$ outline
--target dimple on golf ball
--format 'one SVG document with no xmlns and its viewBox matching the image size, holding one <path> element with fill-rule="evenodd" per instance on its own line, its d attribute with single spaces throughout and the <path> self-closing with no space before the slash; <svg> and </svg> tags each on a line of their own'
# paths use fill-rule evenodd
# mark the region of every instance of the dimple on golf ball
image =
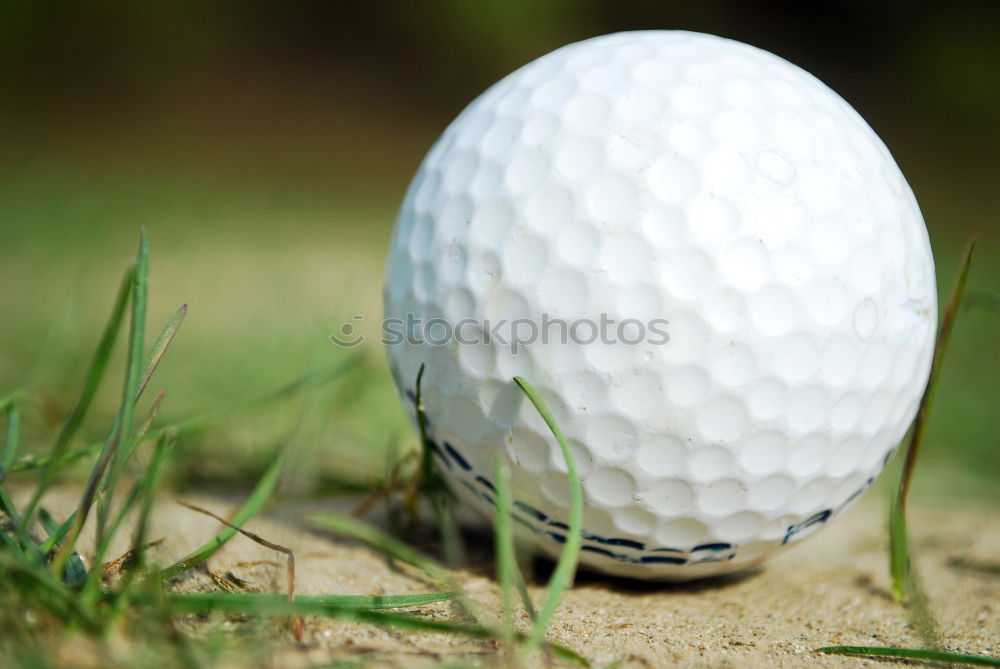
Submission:
<svg viewBox="0 0 1000 669">
<path fill-rule="evenodd" d="M 396 223 L 386 270 L 384 331 L 393 372 L 411 410 L 418 370 L 423 364 L 422 395 L 432 451 L 458 499 L 492 516 L 494 461 L 499 454 L 509 468 L 514 518 L 541 551 L 556 556 L 563 547 L 569 515 L 569 485 L 562 453 L 540 416 L 511 379 L 520 374 L 540 392 L 568 439 L 585 494 L 582 564 L 611 574 L 646 579 L 684 580 L 747 568 L 828 523 L 866 491 L 906 431 L 927 381 L 936 329 L 936 296 L 932 253 L 916 199 L 884 144 L 851 106 L 811 75 L 771 53 L 720 37 L 675 31 L 617 33 L 571 44 L 533 61 L 495 84 L 466 108 L 429 151 L 411 184 Z"/>
</svg>

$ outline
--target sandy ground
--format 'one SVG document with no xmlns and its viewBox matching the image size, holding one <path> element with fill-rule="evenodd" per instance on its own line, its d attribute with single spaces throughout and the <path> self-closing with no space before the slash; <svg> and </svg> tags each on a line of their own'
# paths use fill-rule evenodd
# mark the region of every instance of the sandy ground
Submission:
<svg viewBox="0 0 1000 669">
<path fill-rule="evenodd" d="M 564 598 L 550 628 L 549 639 L 575 650 L 597 666 L 642 667 L 682 666 L 705 667 L 887 666 L 885 662 L 821 655 L 813 650 L 827 645 L 920 645 L 903 609 L 889 600 L 883 506 L 872 494 L 837 522 L 749 575 L 680 585 L 637 583 L 583 573 Z M 944 640 L 950 650 L 1000 656 L 1000 524 L 994 509 L 968 509 L 958 513 L 916 507 L 911 513 L 911 533 L 918 565 Z M 254 663 L 264 666 L 311 667 L 352 659 L 351 666 L 418 666 L 457 662 L 491 664 L 499 655 L 496 643 L 440 634 L 414 633 L 317 618 L 308 618 L 302 643 L 295 643 L 283 622 L 262 626 L 225 619 L 208 622 L 192 617 L 182 624 L 193 633 L 251 625 Z M 436 589 L 413 570 L 394 570 L 382 556 L 366 547 L 308 528 L 306 516 L 322 506 L 280 509 L 249 522 L 247 529 L 294 550 L 299 594 L 396 594 L 425 592 Z M 218 589 L 210 571 L 258 591 L 285 591 L 285 558 L 238 535 L 203 568 L 179 578 L 174 587 L 190 591 Z M 165 498 L 153 514 L 151 538 L 166 537 L 152 555 L 160 563 L 176 560 L 214 535 L 220 525 Z M 475 569 L 456 572 L 457 581 L 489 617 L 499 613 L 488 534 L 471 532 Z M 444 602 L 413 609 L 413 613 L 444 620 L 462 620 L 462 613 L 454 603 Z M 196 495 L 184 499 L 226 516 L 237 507 L 238 499 Z M 529 588 L 536 603 L 541 601 L 549 565 L 539 562 Z M 76 495 L 60 494 L 48 502 L 51 508 L 73 503 Z M 544 666 L 549 660 L 539 655 L 520 666 Z M 520 625 L 527 630 L 528 619 L 522 615 Z M 249 660 L 233 658 L 238 667 Z"/>
</svg>

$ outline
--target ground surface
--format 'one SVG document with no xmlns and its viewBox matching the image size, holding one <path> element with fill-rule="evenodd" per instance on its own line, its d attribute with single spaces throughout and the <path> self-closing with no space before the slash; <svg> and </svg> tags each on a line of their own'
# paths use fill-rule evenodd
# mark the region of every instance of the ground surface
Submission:
<svg viewBox="0 0 1000 669">
<path fill-rule="evenodd" d="M 902 609 L 887 596 L 886 541 L 881 500 L 872 495 L 827 529 L 745 577 L 678 585 L 641 584 L 582 574 L 564 599 L 550 627 L 549 639 L 574 649 L 599 667 L 618 661 L 620 667 L 692 666 L 697 667 L 887 666 L 884 662 L 819 655 L 813 649 L 830 645 L 920 646 L 920 642 Z M 987 508 L 951 512 L 918 507 L 910 514 L 915 554 L 942 635 L 949 650 L 1000 656 L 1000 523 Z M 222 628 L 245 637 L 248 656 L 232 655 L 234 667 L 251 660 L 264 666 L 311 667 L 347 660 L 350 666 L 417 666 L 470 661 L 488 664 L 496 655 L 495 643 L 437 634 L 409 633 L 323 619 L 308 619 L 302 644 L 294 643 L 282 622 L 263 626 L 231 619 L 207 621 L 191 618 L 182 625 L 196 636 Z M 251 521 L 246 528 L 295 550 L 300 594 L 398 594 L 435 590 L 414 571 L 394 571 L 377 552 L 308 528 L 307 514 L 325 507 L 282 508 Z M 202 569 L 181 578 L 174 587 L 189 591 L 218 589 L 210 571 L 250 590 L 285 591 L 285 571 L 282 557 L 242 537 L 236 537 Z M 163 564 L 181 557 L 214 535 L 219 524 L 174 503 L 166 496 L 155 513 L 150 536 L 166 538 L 154 555 Z M 498 592 L 493 579 L 488 535 L 482 533 L 471 545 L 487 547 L 471 560 L 481 567 L 456 573 L 469 598 L 483 606 L 487 620 L 498 612 Z M 184 499 L 226 516 L 237 507 L 239 499 L 191 495 Z M 420 608 L 419 613 L 439 619 L 462 620 L 456 605 L 445 602 Z M 548 566 L 541 563 L 529 589 L 539 603 Z M 72 504 L 76 495 L 64 490 L 49 505 Z M 541 655 L 524 666 L 545 664 Z M 340 501 L 325 508 L 345 508 Z"/>
</svg>

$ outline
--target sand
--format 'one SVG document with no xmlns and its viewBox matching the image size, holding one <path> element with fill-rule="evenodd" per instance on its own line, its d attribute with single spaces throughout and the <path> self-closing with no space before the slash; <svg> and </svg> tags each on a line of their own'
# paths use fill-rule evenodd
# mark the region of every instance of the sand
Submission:
<svg viewBox="0 0 1000 669">
<path fill-rule="evenodd" d="M 816 654 L 815 648 L 832 645 L 916 646 L 921 644 L 903 609 L 888 598 L 887 545 L 882 501 L 871 495 L 835 523 L 755 571 L 742 576 L 677 585 L 637 583 L 582 572 L 556 612 L 547 638 L 583 654 L 594 666 L 643 667 L 681 666 L 702 667 L 892 666 L 880 661 Z M 944 511 L 916 506 L 911 512 L 911 531 L 916 561 L 947 649 L 1000 656 L 1000 522 L 989 508 Z M 302 641 L 296 643 L 283 620 L 264 626 L 223 617 L 208 620 L 189 615 L 180 626 L 196 636 L 210 630 L 251 628 L 253 654 L 232 660 L 235 667 L 251 661 L 266 667 L 313 667 L 351 658 L 360 666 L 423 666 L 441 663 L 508 663 L 495 642 L 438 634 L 410 632 L 308 617 Z M 252 520 L 246 528 L 295 551 L 299 594 L 397 594 L 426 592 L 436 589 L 413 569 L 393 569 L 383 557 L 367 547 L 311 529 L 307 514 L 324 509 L 324 505 L 282 508 Z M 283 592 L 286 586 L 284 557 L 238 535 L 202 568 L 178 578 L 173 587 L 189 592 L 219 589 L 213 573 L 250 590 Z M 214 520 L 188 510 L 166 496 L 154 512 L 150 537 L 166 539 L 151 555 L 163 565 L 180 557 L 211 537 L 220 528 Z M 470 531 L 474 568 L 456 572 L 454 576 L 487 620 L 500 614 L 488 533 Z M 455 603 L 441 602 L 407 611 L 437 619 L 470 622 Z M 239 505 L 237 498 L 202 495 L 183 498 L 226 517 Z M 550 565 L 539 561 L 528 586 L 535 602 L 541 602 Z M 542 655 L 520 661 L 519 666 L 545 666 L 549 660 Z M 57 494 L 48 505 L 72 504 L 73 494 Z M 348 501 L 327 504 L 326 508 L 344 508 Z M 518 625 L 527 630 L 529 621 L 522 613 Z"/>
</svg>

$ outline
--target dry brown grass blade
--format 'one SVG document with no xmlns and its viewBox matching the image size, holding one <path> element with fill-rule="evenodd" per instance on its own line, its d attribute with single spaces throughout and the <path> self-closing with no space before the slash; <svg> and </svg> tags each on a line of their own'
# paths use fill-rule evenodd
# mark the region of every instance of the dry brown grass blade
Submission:
<svg viewBox="0 0 1000 669">
<path fill-rule="evenodd" d="M 383 484 L 375 487 L 354 509 L 350 511 L 350 515 L 360 518 L 366 516 L 379 502 L 388 501 L 393 493 L 397 491 L 402 491 L 405 504 L 410 513 L 411 519 L 416 520 L 415 512 L 418 502 L 420 479 L 420 471 L 419 467 L 414 475 L 404 481 L 403 471 L 418 454 L 411 452 L 405 456 L 391 468 L 388 476 Z"/>
<path fill-rule="evenodd" d="M 905 512 L 912 480 L 921 447 L 944 358 L 962 299 L 979 235 L 974 232 L 970 237 L 964 250 L 960 264 L 941 317 L 936 338 L 930 375 L 926 389 L 920 400 L 917 414 L 914 420 L 899 485 L 898 504 L 901 512 Z"/>
<path fill-rule="evenodd" d="M 165 541 L 165 537 L 144 544 L 141 550 L 137 549 L 130 549 L 117 558 L 105 564 L 103 570 L 102 579 L 108 579 L 133 566 L 138 553 L 155 547 L 161 544 Z"/>
<path fill-rule="evenodd" d="M 281 566 L 279 562 L 272 560 L 252 560 L 250 561 L 242 561 L 234 563 L 230 565 L 230 570 L 234 568 L 247 568 L 259 566 L 266 566 L 279 567 Z"/>
<path fill-rule="evenodd" d="M 254 592 L 255 590 L 249 587 L 247 583 L 230 572 L 224 575 L 211 569 L 206 570 L 216 585 L 222 589 L 232 593 L 237 593 Z"/>
<path fill-rule="evenodd" d="M 398 485 L 398 479 L 396 467 L 394 468 L 383 485 L 375 487 L 355 508 L 350 511 L 350 515 L 360 518 L 366 515 L 379 503 L 388 499 L 392 492 Z"/>
<path fill-rule="evenodd" d="M 295 560 L 293 551 L 286 547 L 268 540 L 256 534 L 239 527 L 233 524 L 209 510 L 183 501 L 178 501 L 181 505 L 191 510 L 208 516 L 238 532 L 254 542 L 267 548 L 286 555 L 288 591 L 288 598 L 290 603 L 294 603 L 295 593 Z M 304 630 L 304 624 L 301 617 L 293 614 L 290 619 L 290 626 L 296 641 L 301 641 Z"/>
</svg>

